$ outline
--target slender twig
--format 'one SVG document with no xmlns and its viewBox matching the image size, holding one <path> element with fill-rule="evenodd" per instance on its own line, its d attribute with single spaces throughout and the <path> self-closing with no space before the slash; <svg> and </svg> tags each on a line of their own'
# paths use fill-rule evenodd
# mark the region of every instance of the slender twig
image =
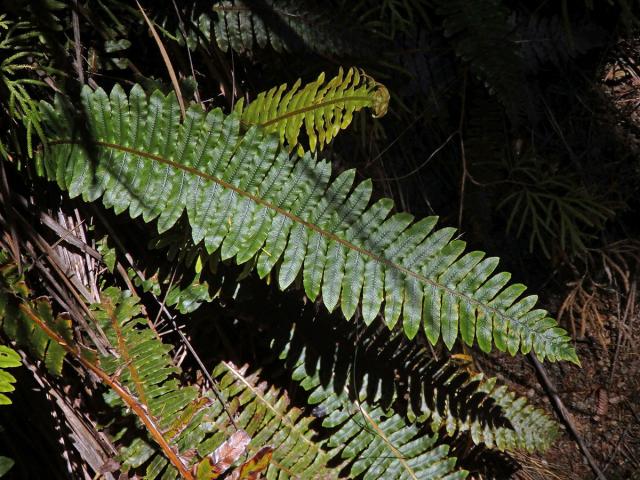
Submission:
<svg viewBox="0 0 640 480">
<path fill-rule="evenodd" d="M 458 228 L 460 229 L 462 226 L 466 180 L 469 175 L 468 173 L 464 142 L 463 131 L 466 102 L 467 78 L 467 72 L 465 72 L 464 77 L 461 104 L 461 112 L 459 122 L 458 129 L 462 167 L 462 172 L 460 184 L 460 202 L 458 216 Z"/>
<path fill-rule="evenodd" d="M 617 340 L 608 381 L 608 388 L 611 388 L 618 359 L 621 346 L 623 342 L 623 330 L 622 326 L 626 324 L 627 320 L 633 313 L 635 306 L 636 284 L 636 280 L 634 279 L 630 287 L 624 313 L 622 319 L 619 319 L 619 326 L 617 330 Z"/>
<path fill-rule="evenodd" d="M 72 17 L 73 32 L 74 38 L 75 62 L 75 67 L 78 79 L 81 85 L 85 83 L 84 77 L 84 73 L 82 63 L 82 49 L 80 37 L 80 30 L 78 14 L 77 8 L 78 6 L 78 0 L 73 0 Z"/>
<path fill-rule="evenodd" d="M 567 410 L 559 396 L 556 388 L 552 381 L 549 377 L 544 367 L 534 355 L 530 354 L 527 356 L 535 368 L 540 378 L 547 393 L 555 407 L 558 414 L 575 440 L 598 480 L 606 480 L 606 478 L 578 432 L 574 424 L 569 415 Z"/>
<path fill-rule="evenodd" d="M 184 101 L 176 74 L 167 52 L 153 24 L 146 14 L 140 3 L 136 0 L 136 3 L 146 22 L 157 44 L 173 85 L 179 105 L 182 117 L 184 118 L 186 113 Z"/>
</svg>

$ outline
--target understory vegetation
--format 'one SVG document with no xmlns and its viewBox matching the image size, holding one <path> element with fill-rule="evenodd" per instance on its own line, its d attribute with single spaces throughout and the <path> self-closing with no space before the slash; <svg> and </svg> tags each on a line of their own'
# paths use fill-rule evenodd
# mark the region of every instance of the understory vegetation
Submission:
<svg viewBox="0 0 640 480">
<path fill-rule="evenodd" d="M 546 370 L 589 384 L 593 357 L 607 360 L 608 384 L 596 388 L 599 419 L 611 404 L 627 405 L 635 420 L 631 380 L 617 402 L 610 401 L 614 375 L 632 348 L 640 244 L 637 224 L 640 121 L 638 8 L 634 1 L 539 2 L 496 0 L 336 0 L 326 3 L 287 0 L 157 1 L 13 0 L 0 6 L 0 472 L 8 478 L 157 479 L 435 479 L 572 478 L 544 454 L 569 438 L 578 463 L 583 455 L 596 478 L 637 476 L 640 465 L 595 459 Z M 543 386 L 528 390 L 509 379 L 509 362 L 520 362 Z M 609 459 L 632 437 L 639 424 L 629 423 Z"/>
</svg>

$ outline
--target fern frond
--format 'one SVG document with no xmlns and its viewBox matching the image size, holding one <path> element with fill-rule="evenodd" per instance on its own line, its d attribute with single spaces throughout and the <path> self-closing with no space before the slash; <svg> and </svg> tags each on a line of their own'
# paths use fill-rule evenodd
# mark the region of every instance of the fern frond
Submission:
<svg viewBox="0 0 640 480">
<path fill-rule="evenodd" d="M 590 50 L 603 44 L 607 32 L 592 23 L 587 23 L 583 25 L 571 25 L 570 31 L 559 16 L 545 17 L 535 15 L 519 18 L 514 15 L 511 20 L 515 25 L 515 31 L 521 49 L 524 67 L 530 72 L 536 73 L 546 64 L 550 63 L 557 67 L 565 66 L 574 58 L 584 54 Z"/>
<path fill-rule="evenodd" d="M 228 362 L 222 362 L 213 370 L 213 375 L 235 414 L 237 426 L 247 431 L 252 437 L 249 449 L 267 444 L 273 447 L 273 461 L 266 472 L 266 478 L 321 478 L 325 479 L 337 478 L 340 470 L 339 466 L 332 468 L 327 465 L 331 457 L 323 448 L 323 442 L 313 439 L 315 432 L 310 426 L 314 418 L 303 416 L 300 409 L 290 405 L 286 394 L 264 382 L 260 381 L 258 372 L 248 373 L 248 366 L 238 367 Z"/>
<path fill-rule="evenodd" d="M 519 398 L 502 386 L 498 386 L 495 378 L 485 378 L 480 374 L 472 374 L 452 360 L 435 361 L 424 349 L 405 341 L 395 333 L 368 327 L 357 336 L 353 331 L 317 318 L 295 323 L 289 336 L 273 340 L 272 348 L 285 362 L 293 377 L 307 390 L 321 389 L 340 395 L 346 390 L 351 400 L 365 400 L 370 404 L 402 415 L 407 423 L 428 424 L 433 432 L 445 431 L 450 437 L 468 431 L 475 444 L 503 450 L 546 450 L 559 433 L 558 424 L 542 410 L 533 407 L 523 398 Z M 324 340 L 323 332 L 334 341 Z"/>
<path fill-rule="evenodd" d="M 245 109 L 242 98 L 237 104 L 235 110 L 246 125 L 259 125 L 269 132 L 278 133 L 281 145 L 287 143 L 289 151 L 297 147 L 298 154 L 303 155 L 305 150 L 298 138 L 303 125 L 308 138 L 308 149 L 313 152 L 317 149 L 322 150 L 342 129 L 346 129 L 350 124 L 354 113 L 366 107 L 373 109 L 374 119 L 384 116 L 388 110 L 389 94 L 387 89 L 360 70 L 352 67 L 344 74 L 341 67 L 337 76 L 325 82 L 325 76 L 322 72 L 316 80 L 300 88 L 301 80 L 297 80 L 291 89 L 287 91 L 287 84 L 259 94 Z"/>
<path fill-rule="evenodd" d="M 435 361 L 425 348 L 409 342 L 397 331 L 389 332 L 386 328 L 370 326 L 356 334 L 350 325 L 331 323 L 320 315 L 312 319 L 307 318 L 292 325 L 290 333 L 282 325 L 278 338 L 274 339 L 271 347 L 292 372 L 294 379 L 306 385 L 320 383 L 328 389 L 333 389 L 338 395 L 347 385 L 352 398 L 365 400 L 369 403 L 404 415 L 410 422 L 428 423 L 435 433 L 444 427 L 450 436 L 474 428 L 483 429 L 487 427 L 493 429 L 509 425 L 508 421 L 489 393 L 491 389 L 480 388 L 484 381 L 481 376 L 471 374 L 451 361 L 443 360 Z"/>
<path fill-rule="evenodd" d="M 360 398 L 350 399 L 347 385 L 341 393 L 324 387 L 317 376 L 313 378 L 303 375 L 293 375 L 300 380 L 304 378 L 303 387 L 311 391 L 309 401 L 325 417 L 321 425 L 333 431 L 328 443 L 334 455 L 348 461 L 350 475 L 354 477 L 362 476 L 365 480 L 382 478 L 389 479 L 419 478 L 440 479 L 459 479 L 466 478 L 468 472 L 455 469 L 456 459 L 448 455 L 449 447 L 445 444 L 436 447 L 437 433 L 430 435 L 418 425 L 409 423 L 398 414 L 370 404 L 360 394 Z"/>
<path fill-rule="evenodd" d="M 560 435 L 560 425 L 547 415 L 544 411 L 529 404 L 524 397 L 518 397 L 515 393 L 508 390 L 506 386 L 496 386 L 496 378 L 492 378 L 480 387 L 482 391 L 488 392 L 502 410 L 513 428 L 507 429 L 503 428 L 496 430 L 472 428 L 471 434 L 475 443 L 483 442 L 490 448 L 495 447 L 504 451 L 525 450 L 530 452 L 547 450 Z"/>
<path fill-rule="evenodd" d="M 512 112 L 523 107 L 522 97 L 518 96 L 524 84 L 524 77 L 520 58 L 518 54 L 518 48 L 512 38 L 512 33 L 508 21 L 509 12 L 501 0 L 436 0 L 437 13 L 442 16 L 445 34 L 452 39 L 456 54 L 464 60 L 470 63 L 472 71 L 481 78 L 498 97 L 507 110 Z"/>
<path fill-rule="evenodd" d="M 354 55 L 362 51 L 353 35 L 349 34 L 348 26 L 344 20 L 336 17 L 312 2 L 284 0 L 267 0 L 258 2 L 250 0 L 224 0 L 213 6 L 214 16 L 204 14 L 199 17 L 198 22 L 200 29 L 207 38 L 213 39 L 224 53 L 230 49 L 241 54 L 252 54 L 255 49 L 270 47 L 277 52 L 294 52 L 306 50 L 325 55 Z"/>
<path fill-rule="evenodd" d="M 20 306 L 27 305 L 46 325 L 67 342 L 73 342 L 73 335 L 70 318 L 62 313 L 54 317 L 49 300 L 43 297 L 32 299 L 32 293 L 15 263 L 9 261 L 7 255 L 0 251 L 0 325 L 7 336 L 16 342 L 17 346 L 27 348 L 37 360 L 42 360 L 48 371 L 53 375 L 59 376 L 62 372 L 63 362 L 66 355 L 64 348 L 46 334 Z"/>
<path fill-rule="evenodd" d="M 289 407 L 287 397 L 278 390 L 257 382 L 257 374 L 247 375 L 246 369 L 222 362 L 212 373 L 224 397 L 224 405 L 210 392 L 202 396 L 194 386 L 180 386 L 176 376 L 180 370 L 172 362 L 168 353 L 171 347 L 163 344 L 140 315 L 140 306 L 132 296 L 110 287 L 104 293 L 102 303 L 94 306 L 94 314 L 118 355 L 102 357 L 100 363 L 107 374 L 117 377 L 139 400 L 146 408 L 165 438 L 188 463 L 196 452 L 204 460 L 192 462 L 194 470 L 203 475 L 208 472 L 216 456 L 212 454 L 232 437 L 237 428 L 247 436 L 247 452 L 260 456 L 237 468 L 239 477 L 256 466 L 260 457 L 267 474 L 287 478 L 309 473 L 321 478 L 333 478 L 338 474 L 326 466 L 329 457 L 312 437 L 308 426 L 312 419 L 303 418 L 299 409 Z M 138 438 L 123 450 L 123 461 L 128 468 L 137 468 L 146 464 L 146 478 L 175 478 L 177 472 L 167 465 L 167 459 L 142 438 Z M 266 465 L 264 461 L 272 456 L 275 463 Z M 229 415 L 233 415 L 235 424 L 231 423 Z M 263 447 L 268 444 L 270 449 L 268 453 Z"/>
<path fill-rule="evenodd" d="M 483 251 L 464 254 L 465 242 L 454 238 L 454 228 L 434 229 L 436 217 L 428 217 L 412 224 L 413 216 L 403 213 L 389 215 L 394 205 L 390 199 L 381 199 L 368 208 L 373 184 L 368 180 L 354 186 L 355 172 L 349 169 L 331 181 L 331 164 L 315 160 L 308 154 L 296 160 L 278 148 L 278 139 L 255 126 L 241 135 L 239 115 L 224 116 L 218 108 L 206 114 L 198 105 L 190 106 L 182 123 L 175 95 L 156 92 L 149 97 L 137 85 L 128 98 L 118 85 L 109 96 L 101 89 L 94 92 L 85 87 L 82 95 L 92 139 L 78 140 L 59 98 L 57 107 L 42 103 L 51 140 L 38 154 L 47 176 L 74 197 L 81 195 L 85 201 L 93 201 L 102 196 L 104 204 L 119 213 L 127 209 L 132 217 L 142 216 L 145 222 L 157 219 L 158 231 L 167 231 L 186 210 L 195 244 L 202 242 L 209 253 L 219 249 L 222 260 L 235 257 L 239 264 L 255 258 L 258 275 L 265 277 L 279 264 L 278 281 L 282 290 L 291 285 L 301 272 L 306 294 L 314 301 L 322 291 L 322 301 L 331 312 L 338 304 L 348 320 L 360 305 L 365 323 L 371 323 L 384 307 L 384 321 L 390 329 L 402 318 L 403 331 L 411 339 L 422 329 L 432 344 L 441 338 L 450 349 L 460 335 L 469 346 L 476 340 L 482 351 L 490 351 L 493 342 L 502 351 L 527 353 L 533 349 L 541 359 L 578 361 L 568 336 L 544 310 L 534 308 L 537 296 L 520 297 L 526 288 L 520 284 L 508 286 L 509 273 L 493 274 L 499 260 L 485 257 Z"/>
<path fill-rule="evenodd" d="M 4 394 L 15 390 L 14 384 L 17 381 L 13 375 L 6 371 L 7 368 L 14 368 L 19 366 L 22 364 L 21 359 L 18 353 L 10 347 L 5 345 L 0 345 L 0 405 L 6 405 L 12 403 L 10 398 Z"/>
<path fill-rule="evenodd" d="M 0 85 L 2 89 L 2 94 L 0 111 L 8 118 L 7 124 L 20 122 L 25 132 L 27 152 L 30 158 L 33 153 L 33 138 L 35 134 L 40 141 L 46 141 L 41 123 L 41 117 L 37 101 L 33 97 L 33 87 L 47 87 L 43 81 L 31 74 L 38 69 L 34 66 L 45 59 L 45 55 L 36 43 L 35 47 L 30 41 L 39 35 L 37 28 L 31 22 L 4 19 L 0 29 L 0 57 L 4 58 L 0 64 Z M 8 157 L 10 148 L 5 142 L 5 138 L 0 137 L 0 156 Z M 22 147 L 15 145 L 18 150 Z"/>
<path fill-rule="evenodd" d="M 210 451 L 201 446 L 211 432 L 209 426 L 202 423 L 204 416 L 214 411 L 224 413 L 224 408 L 210 391 L 201 396 L 196 386 L 182 386 L 177 377 L 181 370 L 173 363 L 169 353 L 172 347 L 163 343 L 155 332 L 148 326 L 148 320 L 140 316 L 141 306 L 130 293 L 111 287 L 101 292 L 101 303 L 92 306 L 94 317 L 110 343 L 113 354 L 100 356 L 100 366 L 107 375 L 118 380 L 140 404 L 150 420 L 155 434 L 151 437 L 159 444 L 167 444 L 177 455 L 169 465 L 166 447 L 160 452 L 142 437 L 135 437 L 134 441 L 122 449 L 121 453 L 124 470 L 138 468 L 147 463 L 145 479 L 153 479 L 162 475 L 163 479 L 176 478 L 178 474 L 177 465 L 183 477 L 196 449 L 205 460 L 232 432 L 214 442 L 209 442 Z M 109 403 L 131 408 L 116 391 L 112 391 L 106 397 Z M 161 438 L 157 438 L 159 431 Z"/>
</svg>

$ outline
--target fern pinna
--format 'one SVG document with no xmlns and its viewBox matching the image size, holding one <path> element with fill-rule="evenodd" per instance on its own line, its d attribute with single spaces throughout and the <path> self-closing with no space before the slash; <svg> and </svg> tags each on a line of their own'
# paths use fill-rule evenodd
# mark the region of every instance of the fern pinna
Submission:
<svg viewBox="0 0 640 480">
<path fill-rule="evenodd" d="M 43 102 L 42 107 L 50 141 L 38 154 L 45 174 L 73 196 L 92 202 L 102 196 L 104 204 L 119 213 L 128 209 L 131 216 L 157 222 L 158 231 L 167 231 L 186 210 L 195 243 L 202 242 L 209 253 L 219 250 L 223 260 L 235 257 L 239 264 L 253 259 L 258 274 L 264 278 L 278 265 L 277 277 L 281 289 L 291 285 L 301 271 L 305 292 L 312 301 L 320 297 L 330 312 L 338 306 L 349 320 L 360 305 L 365 323 L 370 324 L 382 310 L 385 323 L 391 329 L 401 320 L 405 334 L 411 339 L 422 329 L 432 344 L 440 339 L 451 349 L 459 335 L 468 346 L 476 340 L 482 351 L 490 351 L 492 342 L 502 351 L 529 353 L 532 349 L 541 359 L 578 361 L 568 336 L 543 309 L 534 309 L 537 296 L 520 297 L 526 288 L 520 284 L 508 285 L 509 273 L 494 273 L 499 261 L 476 251 L 464 254 L 465 242 L 454 238 L 454 228 L 435 229 L 435 216 L 416 221 L 407 213 L 390 214 L 394 203 L 385 197 L 369 206 L 373 188 L 370 179 L 354 185 L 355 172 L 349 169 L 332 179 L 330 163 L 313 159 L 309 154 L 291 158 L 279 145 L 277 138 L 254 126 L 244 130 L 238 113 L 225 116 L 219 108 L 206 113 L 199 105 L 191 105 L 182 121 L 175 95 L 156 92 L 149 96 L 137 85 L 128 97 L 118 85 L 109 93 L 84 87 L 81 105 L 91 138 L 83 138 L 65 113 L 71 110 L 59 96 L 55 106 Z"/>
</svg>

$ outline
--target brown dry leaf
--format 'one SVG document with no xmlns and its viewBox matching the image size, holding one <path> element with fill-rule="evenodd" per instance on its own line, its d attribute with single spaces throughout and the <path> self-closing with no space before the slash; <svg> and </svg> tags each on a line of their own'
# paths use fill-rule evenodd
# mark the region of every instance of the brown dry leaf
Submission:
<svg viewBox="0 0 640 480">
<path fill-rule="evenodd" d="M 262 472 L 266 470 L 269 465 L 274 450 L 271 446 L 267 446 L 260 449 L 257 453 L 238 468 L 234 470 L 230 477 L 230 480 L 257 480 Z"/>
<path fill-rule="evenodd" d="M 251 439 L 249 435 L 243 430 L 237 430 L 228 440 L 223 443 L 210 455 L 197 464 L 195 473 L 198 480 L 212 480 L 217 478 L 231 467 L 244 453 Z"/>
</svg>

